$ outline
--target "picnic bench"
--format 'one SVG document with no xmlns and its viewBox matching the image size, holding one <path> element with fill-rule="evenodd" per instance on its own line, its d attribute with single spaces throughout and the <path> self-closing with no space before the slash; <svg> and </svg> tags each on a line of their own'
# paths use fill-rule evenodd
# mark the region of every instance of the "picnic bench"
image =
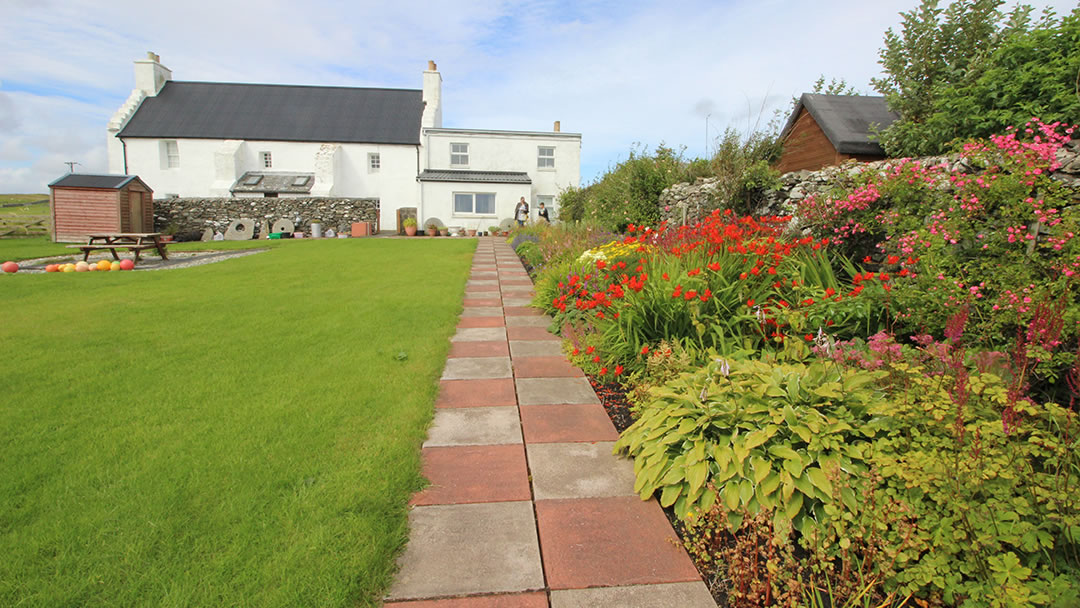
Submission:
<svg viewBox="0 0 1080 608">
<path fill-rule="evenodd" d="M 139 262 L 141 250 L 155 249 L 163 260 L 167 260 L 166 242 L 162 240 L 163 233 L 104 233 L 89 235 L 87 244 L 66 245 L 67 247 L 82 250 L 85 262 L 92 251 L 109 250 L 115 260 L 120 260 L 117 249 L 126 249 L 134 253 L 135 260 Z"/>
</svg>

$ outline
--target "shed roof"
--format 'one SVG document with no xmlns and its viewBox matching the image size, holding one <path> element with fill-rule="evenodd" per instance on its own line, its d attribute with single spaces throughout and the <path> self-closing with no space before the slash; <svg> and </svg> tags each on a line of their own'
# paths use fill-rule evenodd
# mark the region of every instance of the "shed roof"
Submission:
<svg viewBox="0 0 1080 608">
<path fill-rule="evenodd" d="M 350 143 L 419 144 L 421 120 L 424 105 L 421 90 L 396 89 L 168 81 L 156 96 L 146 98 L 118 135 L 122 138 L 181 138 Z"/>
<path fill-rule="evenodd" d="M 510 183 L 531 184 L 531 179 L 526 172 L 497 171 L 442 170 L 427 169 L 418 176 L 418 181 L 449 182 L 473 182 L 496 183 Z"/>
<path fill-rule="evenodd" d="M 884 129 L 898 119 L 899 115 L 888 108 L 885 98 L 880 96 L 832 95 L 804 93 L 796 105 L 780 136 L 785 137 L 794 126 L 801 110 L 805 107 L 839 153 L 846 154 L 867 154 L 884 155 L 884 151 L 878 142 L 870 139 L 872 128 Z"/>
<path fill-rule="evenodd" d="M 76 174 L 70 173 L 49 184 L 49 187 L 66 187 L 89 188 L 112 189 L 121 189 L 133 180 L 137 180 L 145 187 L 149 190 L 151 189 L 135 175 L 126 175 Z"/>
</svg>

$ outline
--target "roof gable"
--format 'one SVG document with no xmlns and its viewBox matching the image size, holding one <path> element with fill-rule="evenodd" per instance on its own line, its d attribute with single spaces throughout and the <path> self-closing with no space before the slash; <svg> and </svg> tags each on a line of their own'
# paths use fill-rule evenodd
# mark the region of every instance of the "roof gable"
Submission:
<svg viewBox="0 0 1080 608">
<path fill-rule="evenodd" d="M 112 175 L 90 174 L 74 174 L 70 173 L 48 184 L 50 188 L 57 187 L 66 187 L 112 189 L 117 190 L 122 188 L 132 181 L 137 181 L 149 191 L 150 189 L 141 179 L 134 175 Z"/>
<path fill-rule="evenodd" d="M 168 81 L 156 97 L 146 98 L 119 134 L 120 138 L 225 139 L 343 143 L 419 144 L 423 100 L 421 90 L 253 84 L 187 82 Z"/>
<path fill-rule="evenodd" d="M 883 130 L 898 118 L 898 114 L 888 109 L 885 98 L 880 96 L 830 95 L 805 93 L 800 98 L 780 136 L 785 138 L 793 127 L 802 109 L 806 109 L 838 152 L 842 154 L 860 154 L 885 155 L 884 151 L 878 142 L 870 139 L 872 126 Z"/>
</svg>

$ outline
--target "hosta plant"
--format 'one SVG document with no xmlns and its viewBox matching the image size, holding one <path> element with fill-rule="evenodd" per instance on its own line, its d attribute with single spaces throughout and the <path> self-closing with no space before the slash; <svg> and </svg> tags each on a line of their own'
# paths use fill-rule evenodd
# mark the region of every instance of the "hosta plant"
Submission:
<svg viewBox="0 0 1080 608">
<path fill-rule="evenodd" d="M 793 342 L 776 357 L 757 360 L 737 360 L 713 356 L 707 365 L 650 391 L 652 401 L 642 408 L 640 418 L 622 434 L 614 448 L 635 458 L 636 490 L 644 500 L 658 493 L 661 506 L 672 506 L 680 519 L 720 504 L 732 529 L 737 529 L 747 513 L 753 515 L 763 508 L 774 510 L 778 530 L 803 529 L 811 520 L 823 516 L 822 506 L 838 501 L 857 510 L 857 482 L 834 487 L 834 480 L 848 476 L 861 477 L 866 471 L 867 448 L 886 420 L 887 402 L 872 386 L 882 373 L 843 368 L 825 360 L 806 358 L 806 346 Z"/>
</svg>

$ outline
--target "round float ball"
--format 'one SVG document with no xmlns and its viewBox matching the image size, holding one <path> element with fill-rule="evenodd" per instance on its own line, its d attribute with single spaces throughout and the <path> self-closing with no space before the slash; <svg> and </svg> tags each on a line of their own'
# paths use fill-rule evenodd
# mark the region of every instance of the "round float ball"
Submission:
<svg viewBox="0 0 1080 608">
<path fill-rule="evenodd" d="M 134 260 L 129 259 L 125 259 L 120 261 L 120 266 L 121 270 L 132 270 L 135 266 Z"/>
<path fill-rule="evenodd" d="M 7 273 L 15 273 L 20 269 L 17 263 L 11 261 L 7 261 L 0 265 L 0 269 Z"/>
<path fill-rule="evenodd" d="M 121 270 L 121 266 L 120 262 L 113 261 L 110 265 L 110 270 L 113 271 L 119 271 Z"/>
<path fill-rule="evenodd" d="M 68 273 L 72 272 L 76 272 L 76 266 L 73 264 L 64 264 L 61 270 L 63 272 Z"/>
<path fill-rule="evenodd" d="M 75 272 L 85 272 L 89 271 L 89 264 L 83 261 L 81 261 L 75 264 Z"/>
<path fill-rule="evenodd" d="M 46 266 L 45 270 L 47 273 L 51 273 L 58 272 L 59 270 L 59 265 L 57 264 L 50 264 Z"/>
<path fill-rule="evenodd" d="M 104 259 L 97 262 L 97 270 L 110 270 L 111 264 L 108 260 L 104 260 Z"/>
<path fill-rule="evenodd" d="M 98 268 L 96 264 L 90 264 L 87 269 L 89 271 L 93 272 L 98 270 Z"/>
</svg>

